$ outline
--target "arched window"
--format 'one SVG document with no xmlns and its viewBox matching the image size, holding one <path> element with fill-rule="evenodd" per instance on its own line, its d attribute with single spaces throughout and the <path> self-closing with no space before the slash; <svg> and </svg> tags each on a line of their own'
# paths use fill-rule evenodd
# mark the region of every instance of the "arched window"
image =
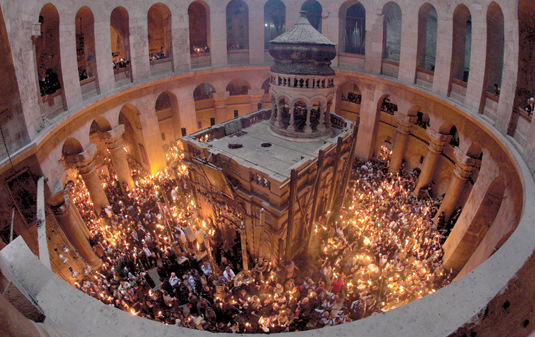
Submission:
<svg viewBox="0 0 535 337">
<path fill-rule="evenodd" d="M 249 90 L 250 90 L 250 85 L 245 80 L 239 79 L 234 79 L 236 80 L 232 80 L 227 86 L 226 89 L 229 93 L 230 96 L 245 95 L 247 95 Z"/>
<path fill-rule="evenodd" d="M 84 94 L 90 91 L 98 91 L 98 81 L 88 81 L 88 79 L 95 78 L 97 75 L 97 69 L 95 47 L 94 18 L 92 12 L 88 7 L 84 6 L 78 10 L 75 19 L 76 47 L 77 61 L 79 78 L 81 86 L 83 87 L 82 92 Z"/>
<path fill-rule="evenodd" d="M 283 33 L 285 29 L 285 15 L 286 9 L 284 3 L 280 0 L 269 0 L 264 7 L 264 27 L 265 49 L 269 49 L 269 42 L 275 38 Z"/>
<path fill-rule="evenodd" d="M 461 81 L 468 82 L 471 52 L 471 35 L 472 31 L 471 22 L 471 16 L 467 7 L 463 5 L 459 5 L 454 12 L 453 21 L 453 39 L 452 62 L 452 76 L 453 78 Z"/>
<path fill-rule="evenodd" d="M 155 104 L 155 110 L 158 121 L 159 122 L 160 132 L 162 136 L 162 140 L 164 147 L 171 142 L 181 137 L 181 125 L 177 98 L 172 92 L 163 92 L 158 97 Z"/>
<path fill-rule="evenodd" d="M 208 11 L 204 4 L 198 1 L 194 1 L 188 8 L 189 23 L 190 45 L 190 52 L 193 54 L 205 53 L 209 53 L 209 43 L 208 38 L 209 34 L 208 23 Z"/>
<path fill-rule="evenodd" d="M 459 134 L 456 127 L 454 126 L 453 125 L 448 134 L 452 136 L 450 140 L 450 145 L 459 147 L 460 142 Z"/>
<path fill-rule="evenodd" d="M 437 13 L 434 7 L 429 4 L 424 4 L 420 9 L 419 13 L 418 28 L 418 46 L 417 63 L 418 67 L 428 70 L 434 71 L 436 54 L 437 32 Z"/>
<path fill-rule="evenodd" d="M 341 11 L 345 12 L 340 13 L 341 23 L 341 32 L 343 35 L 340 40 L 343 45 L 342 49 L 344 53 L 348 53 L 361 55 L 365 55 L 365 36 L 366 32 L 365 23 L 365 10 L 362 4 L 358 3 L 352 5 L 344 11 L 344 6 L 341 7 Z"/>
<path fill-rule="evenodd" d="M 535 58 L 535 39 L 531 38 L 535 35 L 535 3 L 530 0 L 519 0 L 518 5 L 519 39 L 522 42 L 518 44 L 519 48 L 519 55 L 523 56 L 518 58 L 518 67 L 514 106 L 524 108 L 527 104 L 527 100 L 534 95 L 533 83 L 535 83 Z M 513 123 L 508 131 L 509 135 L 514 136 L 516 123 Z"/>
<path fill-rule="evenodd" d="M 402 21 L 401 10 L 397 3 L 390 2 L 383 7 L 383 15 L 384 19 L 383 24 L 383 59 L 399 62 L 400 58 Z"/>
<path fill-rule="evenodd" d="M 496 2 L 492 2 L 489 6 L 487 12 L 487 40 L 486 63 L 486 90 L 498 96 L 502 80 L 502 75 L 504 60 L 504 16 L 500 7 Z"/>
<path fill-rule="evenodd" d="M 116 7 L 112 12 L 110 18 L 111 44 L 113 66 L 115 74 L 115 80 L 119 81 L 129 78 L 131 81 L 130 68 L 130 62 L 129 19 L 129 15 L 125 8 L 121 7 Z"/>
<path fill-rule="evenodd" d="M 213 93 L 215 93 L 215 91 L 211 85 L 207 83 L 203 83 L 198 85 L 195 89 L 193 93 L 194 101 L 209 99 L 213 98 Z"/>
<path fill-rule="evenodd" d="M 149 57 L 152 65 L 163 62 L 172 60 L 172 34 L 171 13 L 168 7 L 160 2 L 152 6 L 147 14 L 148 28 L 148 39 Z"/>
<path fill-rule="evenodd" d="M 318 1 L 314 0 L 308 0 L 302 5 L 301 10 L 306 12 L 306 16 L 311 25 L 320 32 L 322 31 L 322 6 Z"/>
<path fill-rule="evenodd" d="M 60 51 L 59 20 L 59 15 L 55 7 L 51 4 L 46 4 L 42 9 L 39 16 L 39 22 L 41 22 L 41 35 L 35 40 L 35 47 L 40 89 L 40 96 L 51 95 L 59 91 L 62 87 L 62 77 Z"/>
<path fill-rule="evenodd" d="M 227 5 L 226 9 L 227 45 L 228 51 L 241 50 L 248 49 L 249 37 L 249 33 L 248 6 L 243 0 L 233 0 Z"/>
</svg>

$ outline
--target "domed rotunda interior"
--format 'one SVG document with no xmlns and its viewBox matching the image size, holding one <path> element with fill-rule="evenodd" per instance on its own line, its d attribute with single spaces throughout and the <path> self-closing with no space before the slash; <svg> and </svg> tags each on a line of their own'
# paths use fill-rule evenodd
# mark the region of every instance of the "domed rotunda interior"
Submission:
<svg viewBox="0 0 535 337">
<path fill-rule="evenodd" d="M 535 329 L 535 208 L 535 126 L 532 121 L 535 102 L 535 3 L 530 0 L 361 0 L 268 0 L 82 1 L 0 0 L 0 183 L 0 336 L 199 336 L 267 333 L 288 336 L 530 336 Z"/>
</svg>

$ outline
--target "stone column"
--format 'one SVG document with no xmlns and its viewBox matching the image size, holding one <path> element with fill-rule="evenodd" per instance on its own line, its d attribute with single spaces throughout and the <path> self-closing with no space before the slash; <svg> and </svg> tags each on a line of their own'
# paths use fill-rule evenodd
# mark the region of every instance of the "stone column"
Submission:
<svg viewBox="0 0 535 337">
<path fill-rule="evenodd" d="M 142 15 L 140 10 L 140 14 L 136 16 L 132 15 L 130 18 L 129 30 L 130 34 L 130 50 L 131 58 L 132 80 L 138 83 L 146 82 L 150 77 L 150 63 L 148 49 L 148 31 L 147 14 Z"/>
<path fill-rule="evenodd" d="M 381 72 L 382 64 L 383 40 L 383 15 L 381 9 L 376 9 L 374 10 L 366 10 L 366 31 L 365 48 L 366 52 L 365 57 L 365 71 L 371 73 L 375 73 L 377 74 Z"/>
<path fill-rule="evenodd" d="M 124 132 L 124 125 L 120 124 L 110 131 L 100 133 L 100 138 L 105 142 L 110 154 L 111 159 L 114 169 L 117 174 L 118 179 L 121 184 L 121 189 L 123 183 L 127 183 L 129 190 L 133 190 L 135 186 L 132 178 L 130 169 L 124 149 L 124 144 L 122 136 Z"/>
<path fill-rule="evenodd" d="M 95 49 L 96 62 L 98 74 L 97 78 L 98 82 L 98 86 L 101 94 L 110 93 L 113 89 L 115 84 L 115 80 L 111 54 L 112 54 L 111 46 L 110 25 L 110 14 L 105 15 L 101 15 L 101 13 L 94 13 Z"/>
<path fill-rule="evenodd" d="M 433 78 L 433 91 L 443 96 L 448 96 L 452 67 L 453 31 L 452 16 L 442 12 L 437 19 L 437 46 L 440 46 L 440 51 L 436 53 L 434 77 Z"/>
<path fill-rule="evenodd" d="M 422 169 L 416 186 L 413 192 L 414 195 L 418 195 L 419 190 L 423 187 L 429 185 L 432 181 L 438 161 L 442 152 L 443 148 L 445 144 L 449 138 L 449 135 L 442 134 L 432 129 L 427 129 L 427 133 L 429 137 L 428 151 L 424 160 Z"/>
<path fill-rule="evenodd" d="M 290 108 L 290 117 L 289 124 L 287 130 L 291 132 L 293 132 L 295 131 L 294 118 L 295 110 L 295 106 L 291 107 Z"/>
<path fill-rule="evenodd" d="M 255 89 L 257 90 L 250 90 L 249 93 L 250 98 L 251 112 L 258 111 L 258 104 L 262 102 L 263 95 L 263 91 L 261 90 Z"/>
<path fill-rule="evenodd" d="M 248 257 L 246 241 L 247 240 L 246 233 L 246 228 L 243 224 L 243 221 L 240 227 L 240 233 L 242 256 L 242 264 L 244 272 L 248 272 Z"/>
<path fill-rule="evenodd" d="M 306 124 L 305 122 L 304 133 L 307 134 L 313 133 L 312 132 L 311 123 L 311 113 L 312 107 L 311 105 L 307 105 Z"/>
<path fill-rule="evenodd" d="M 0 293 L 0 325 L 2 328 L 3 335 L 8 336 L 31 337 L 40 337 L 41 335 L 34 322 L 33 322 L 28 319 L 21 313 Z"/>
<path fill-rule="evenodd" d="M 398 79 L 402 81 L 406 81 L 412 84 L 415 83 L 416 78 L 417 64 L 418 38 L 418 11 L 408 11 L 403 15 L 401 31 L 402 31 L 400 53 L 400 61 L 399 66 Z"/>
<path fill-rule="evenodd" d="M 211 43 L 210 52 L 211 56 L 212 66 L 216 68 L 223 67 L 227 66 L 227 42 L 226 29 L 222 29 L 222 27 L 226 27 L 226 6 L 222 1 L 219 7 L 212 6 L 210 12 L 210 37 Z"/>
<path fill-rule="evenodd" d="M 77 60 L 76 49 L 72 46 L 76 46 L 75 29 L 75 20 L 71 20 L 70 22 L 62 22 L 59 26 L 59 39 L 61 62 L 61 68 L 60 81 L 62 81 L 62 86 L 64 102 L 64 106 L 69 109 L 80 104 L 82 100 L 82 96 L 77 65 Z"/>
<path fill-rule="evenodd" d="M 85 151 L 79 154 L 65 157 L 65 161 L 66 165 L 75 167 L 81 175 L 84 181 L 89 193 L 97 214 L 101 211 L 102 208 L 109 205 L 109 202 L 105 193 L 98 175 L 94 161 L 97 153 L 97 147 L 92 143 Z"/>
<path fill-rule="evenodd" d="M 264 64 L 264 6 L 265 2 L 248 2 L 249 10 L 249 23 L 248 27 L 249 33 L 249 64 Z M 227 27 L 225 25 L 221 27 Z"/>
<path fill-rule="evenodd" d="M 320 104 L 318 111 L 319 113 L 319 122 L 317 127 L 317 131 L 320 132 L 325 132 L 327 129 L 325 125 L 325 117 L 326 111 L 324 111 L 324 107 Z M 329 121 L 330 123 L 330 120 Z"/>
<path fill-rule="evenodd" d="M 229 91 L 224 91 L 226 92 L 222 92 L 214 93 L 215 112 L 216 116 L 216 123 L 220 123 L 225 121 L 227 120 L 226 116 L 227 108 L 226 101 L 229 96 Z"/>
<path fill-rule="evenodd" d="M 487 51 L 487 25 L 486 20 L 480 16 L 474 15 L 472 17 L 472 30 L 470 68 L 466 94 L 465 104 L 472 107 L 476 111 L 482 114 L 484 106 L 482 105 L 484 102 L 483 98 L 486 93 L 486 67 L 487 61 L 486 57 Z"/>
<path fill-rule="evenodd" d="M 69 195 L 65 191 L 61 191 L 54 195 L 49 202 L 58 223 L 66 237 L 74 248 L 77 251 L 87 264 L 94 268 L 97 268 L 101 266 L 102 262 L 94 252 L 91 247 L 87 238 L 81 229 L 85 224 L 80 222 L 81 217 L 77 216 L 77 211 L 71 203 Z"/>
<path fill-rule="evenodd" d="M 396 130 L 396 137 L 395 141 L 392 155 L 390 163 L 389 171 L 395 173 L 399 172 L 405 152 L 409 134 L 410 128 L 409 116 L 401 115 L 403 116 L 398 116 L 398 126 Z"/>
<path fill-rule="evenodd" d="M 448 220 L 456 206 L 460 196 L 465 186 L 465 181 L 469 178 L 476 163 L 476 159 L 467 156 L 463 151 L 456 147 L 454 149 L 454 153 L 456 160 L 456 164 L 445 196 L 437 213 L 436 219 L 443 211 L 445 215 L 445 221 L 449 221 Z"/>
<path fill-rule="evenodd" d="M 282 116 L 284 112 L 284 104 L 277 104 L 278 108 L 276 120 L 276 126 L 280 128 L 282 128 L 283 127 Z"/>
<path fill-rule="evenodd" d="M 184 14 L 180 13 L 180 8 L 173 8 L 172 25 L 172 37 L 173 59 L 173 64 L 174 72 L 179 72 L 188 71 L 191 67 L 190 45 L 189 36 L 189 16 L 186 8 Z"/>
</svg>

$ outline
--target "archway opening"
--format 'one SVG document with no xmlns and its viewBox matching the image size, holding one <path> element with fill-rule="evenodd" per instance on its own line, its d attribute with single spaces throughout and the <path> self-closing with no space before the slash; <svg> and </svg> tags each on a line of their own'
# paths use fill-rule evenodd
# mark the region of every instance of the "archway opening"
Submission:
<svg viewBox="0 0 535 337">
<path fill-rule="evenodd" d="M 61 64 L 59 27 L 60 23 L 59 18 L 59 14 L 55 6 L 49 3 L 42 7 L 39 16 L 39 21 L 41 24 L 41 35 L 35 39 L 35 48 L 40 91 L 42 103 L 47 103 L 41 105 L 44 114 L 48 117 L 54 117 L 60 112 L 67 109 L 65 101 L 64 93 L 62 89 L 63 84 Z"/>
<path fill-rule="evenodd" d="M 355 121 L 360 114 L 360 110 L 362 99 L 362 95 L 360 89 L 356 83 L 349 81 L 339 86 L 337 90 L 336 107 L 336 114 L 345 118 Z"/>
<path fill-rule="evenodd" d="M 251 88 L 248 82 L 242 79 L 235 79 L 228 83 L 228 84 L 225 90 L 229 92 L 229 96 L 235 96 L 248 95 L 248 93 Z"/>
<path fill-rule="evenodd" d="M 190 47 L 191 67 L 194 68 L 199 68 L 211 66 L 210 50 L 209 7 L 205 2 L 199 1 L 193 1 L 188 8 L 189 24 Z"/>
<path fill-rule="evenodd" d="M 285 30 L 286 8 L 284 4 L 281 0 L 269 0 L 264 7 L 264 37 L 265 41 L 264 45 L 265 49 L 269 49 L 269 42 L 278 36 L 282 34 Z"/>
<path fill-rule="evenodd" d="M 399 69 L 399 65 L 401 48 L 402 20 L 402 15 L 401 10 L 398 4 L 393 2 L 388 2 L 383 8 L 382 15 L 383 13 L 383 51 L 382 56 L 383 60 L 382 65 L 382 72 L 383 74 L 397 78 Z"/>
<path fill-rule="evenodd" d="M 418 39 L 417 62 L 417 66 L 422 69 L 434 72 L 435 64 L 437 41 L 437 13 L 435 7 L 427 3 L 420 8 L 418 18 Z"/>
<path fill-rule="evenodd" d="M 322 31 L 322 6 L 318 1 L 314 0 L 308 0 L 301 6 L 301 11 L 306 12 L 306 16 L 311 25 L 317 30 L 321 33 Z"/>
<path fill-rule="evenodd" d="M 346 10 L 344 5 L 340 9 L 340 42 L 341 46 L 340 49 L 344 53 L 363 55 L 365 54 L 365 49 L 366 23 L 365 18 L 366 12 L 364 6 L 359 3 L 353 3 Z"/>
<path fill-rule="evenodd" d="M 504 16 L 500 7 L 496 2 L 492 2 L 487 9 L 487 41 L 484 90 L 485 88 L 486 92 L 483 96 L 480 112 L 489 116 L 492 120 L 496 120 L 497 108 L 497 104 L 499 100 L 500 90 L 502 81 L 504 60 Z"/>
<path fill-rule="evenodd" d="M 119 114 L 118 123 L 124 125 L 125 129 L 123 136 L 124 143 L 128 154 L 144 168 L 146 172 L 151 172 L 150 168 L 143 135 L 143 131 L 138 109 L 134 106 L 130 104 L 126 104 L 122 108 Z"/>
<path fill-rule="evenodd" d="M 152 6 L 147 14 L 148 30 L 148 45 L 151 70 L 151 74 L 163 73 L 168 72 L 173 70 L 172 35 L 172 20 L 171 13 L 168 7 L 160 2 Z"/>
<path fill-rule="evenodd" d="M 177 97 L 172 93 L 167 91 L 160 94 L 156 100 L 155 107 L 156 114 L 159 124 L 164 150 L 166 151 L 170 143 L 181 137 L 181 124 Z"/>
<path fill-rule="evenodd" d="M 96 59 L 95 44 L 94 17 L 92 12 L 86 5 L 78 10 L 75 19 L 76 48 L 78 71 L 81 89 L 83 97 L 91 97 L 96 95 L 99 93 L 99 89 L 97 77 L 98 76 Z"/>
<path fill-rule="evenodd" d="M 463 5 L 459 5 L 454 11 L 453 20 L 452 72 L 452 80 L 458 80 L 455 82 L 462 82 L 467 83 L 468 81 L 470 68 L 471 48 L 472 20 L 470 12 L 467 7 Z M 466 84 L 459 84 L 461 85 L 466 87 Z"/>
<path fill-rule="evenodd" d="M 214 95 L 216 92 L 214 88 L 210 84 L 206 83 L 200 83 L 195 89 L 193 93 L 195 104 L 195 108 L 197 124 L 197 129 L 202 129 L 207 127 L 211 125 L 211 120 L 215 121 L 216 115 L 215 110 L 215 106 Z"/>
<path fill-rule="evenodd" d="M 130 44 L 129 35 L 130 37 L 129 26 L 129 15 L 127 11 L 124 7 L 116 7 L 112 12 L 110 16 L 110 26 L 111 42 L 112 58 L 115 80 L 115 82 L 132 82 L 131 65 L 130 61 L 131 59 Z"/>
<path fill-rule="evenodd" d="M 229 64 L 247 64 L 249 61 L 249 16 L 247 4 L 242 0 L 233 0 L 227 4 L 226 10 L 227 43 L 228 60 Z"/>
</svg>

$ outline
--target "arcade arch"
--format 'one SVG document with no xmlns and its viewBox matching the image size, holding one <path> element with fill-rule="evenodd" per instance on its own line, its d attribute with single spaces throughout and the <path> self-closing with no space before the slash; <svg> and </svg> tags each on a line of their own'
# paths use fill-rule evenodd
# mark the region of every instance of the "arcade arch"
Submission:
<svg viewBox="0 0 535 337">
<path fill-rule="evenodd" d="M 64 90 L 62 90 L 63 82 L 61 65 L 60 42 L 60 20 L 58 11 L 54 5 L 49 3 L 42 7 L 39 16 L 39 21 L 41 24 L 41 30 L 40 35 L 34 40 L 40 93 L 41 106 L 43 114 L 48 117 L 53 117 L 61 111 L 67 109 Z"/>
<path fill-rule="evenodd" d="M 339 15 L 340 19 L 340 36 L 339 40 L 340 46 L 339 48 L 340 52 L 359 55 L 365 55 L 366 19 L 365 21 L 366 11 L 362 4 L 353 0 L 349 0 L 341 6 Z"/>
<path fill-rule="evenodd" d="M 322 10 L 323 12 L 322 6 L 318 1 L 314 0 L 308 0 L 302 4 L 301 11 L 306 12 L 306 16 L 311 25 L 317 30 L 321 33 L 322 31 Z"/>
<path fill-rule="evenodd" d="M 268 0 L 264 6 L 264 48 L 267 49 L 269 48 L 269 42 L 275 38 L 280 35 L 285 31 L 286 15 L 286 7 L 284 3 L 280 0 Z"/>
<path fill-rule="evenodd" d="M 172 71 L 173 62 L 172 29 L 172 18 L 171 13 L 168 7 L 161 3 L 155 3 L 149 10 L 147 15 L 148 29 L 148 50 L 151 68 L 151 74 Z"/>
<path fill-rule="evenodd" d="M 89 95 L 93 96 L 99 94 L 97 63 L 96 62 L 95 38 L 94 23 L 94 17 L 92 11 L 86 6 L 79 9 L 76 15 L 75 20 L 76 46 L 76 50 L 78 71 L 82 95 Z"/>
<path fill-rule="evenodd" d="M 129 82 L 133 81 L 130 62 L 131 60 L 130 41 L 129 18 L 128 11 L 123 7 L 119 6 L 112 11 L 110 17 L 110 25 L 111 43 L 112 59 L 114 72 L 115 82 Z"/>
<path fill-rule="evenodd" d="M 190 4 L 188 8 L 189 26 L 190 55 L 192 68 L 199 68 L 211 66 L 210 47 L 210 23 L 209 6 L 204 1 L 196 0 Z"/>
</svg>

